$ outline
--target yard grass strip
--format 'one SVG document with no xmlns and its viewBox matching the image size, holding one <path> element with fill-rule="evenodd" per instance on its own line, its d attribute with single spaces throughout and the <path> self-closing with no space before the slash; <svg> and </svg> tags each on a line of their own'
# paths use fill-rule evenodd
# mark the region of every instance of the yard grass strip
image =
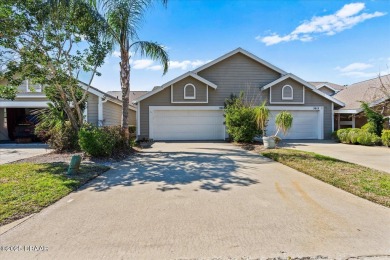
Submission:
<svg viewBox="0 0 390 260">
<path fill-rule="evenodd" d="M 331 157 L 320 155 L 315 153 L 289 149 L 274 149 L 260 152 L 263 156 L 267 157 L 322 181 L 344 190 L 358 196 L 390 208 L 390 174 L 385 172 L 380 171 L 359 165 L 339 160 Z"/>
<path fill-rule="evenodd" d="M 64 163 L 47 163 L 41 164 L 25 163 L 10 164 L 0 165 L 0 225 L 6 224 L 34 213 L 38 212 L 43 208 L 48 206 L 75 190 L 88 181 L 94 178 L 109 169 L 109 167 L 92 164 L 82 164 L 79 173 L 67 176 L 66 172 L 68 165 Z"/>
</svg>

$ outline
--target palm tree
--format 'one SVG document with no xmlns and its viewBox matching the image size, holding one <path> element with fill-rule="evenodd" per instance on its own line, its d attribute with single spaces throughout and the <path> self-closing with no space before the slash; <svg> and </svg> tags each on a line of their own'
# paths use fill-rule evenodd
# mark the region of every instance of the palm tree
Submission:
<svg viewBox="0 0 390 260">
<path fill-rule="evenodd" d="M 156 61 L 160 62 L 163 68 L 163 75 L 167 72 L 169 59 L 168 55 L 164 47 L 156 42 L 144 41 L 140 40 L 137 33 L 146 11 L 156 0 L 100 0 L 97 8 L 106 21 L 105 35 L 112 43 L 114 48 L 116 45 L 120 50 L 120 78 L 123 104 L 122 111 L 122 132 L 126 139 L 129 140 L 128 121 L 129 92 L 130 90 L 130 63 L 131 53 L 137 54 L 143 57 L 148 57 Z M 168 0 L 159 0 L 166 6 Z"/>
</svg>

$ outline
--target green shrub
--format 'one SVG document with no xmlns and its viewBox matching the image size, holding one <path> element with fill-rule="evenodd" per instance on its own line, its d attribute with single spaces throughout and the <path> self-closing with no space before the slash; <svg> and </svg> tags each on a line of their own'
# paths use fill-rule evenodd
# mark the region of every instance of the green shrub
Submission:
<svg viewBox="0 0 390 260">
<path fill-rule="evenodd" d="M 42 124 L 38 124 L 35 129 L 35 133 L 40 139 L 45 141 L 49 146 L 51 148 L 58 152 L 72 151 L 76 151 L 80 149 L 78 142 L 78 138 L 77 134 L 71 125 L 69 121 L 64 122 L 66 123 L 53 125 L 50 129 L 46 127 Z"/>
<path fill-rule="evenodd" d="M 350 128 L 346 128 L 342 129 L 339 129 L 337 132 L 337 136 L 340 141 L 340 142 L 345 143 L 349 143 L 348 136 L 348 132 L 352 129 Z"/>
<path fill-rule="evenodd" d="M 382 130 L 381 140 L 383 145 L 390 147 L 390 130 Z"/>
<path fill-rule="evenodd" d="M 369 122 L 367 123 L 361 127 L 362 130 L 370 133 L 375 133 L 376 129 L 375 125 L 373 124 L 375 123 Z"/>
<path fill-rule="evenodd" d="M 239 106 L 229 105 L 225 110 L 225 119 L 227 131 L 233 140 L 237 142 L 252 142 L 256 135 L 261 134 L 257 127 L 255 120 L 254 108 L 243 106 Z"/>
<path fill-rule="evenodd" d="M 115 141 L 112 137 L 109 132 L 106 131 L 102 128 L 89 126 L 87 127 L 83 127 L 79 132 L 79 142 L 81 150 L 85 152 L 89 155 L 96 157 L 104 157 L 111 156 L 115 145 Z"/>
<path fill-rule="evenodd" d="M 122 135 L 121 128 L 120 126 L 112 126 L 98 127 L 87 125 L 79 130 L 79 142 L 81 150 L 90 155 L 96 157 L 107 157 L 125 152 L 129 150 L 133 143 L 133 139 L 127 144 L 125 140 Z"/>
<path fill-rule="evenodd" d="M 132 125 L 130 126 L 129 127 L 129 133 L 132 134 L 136 134 L 136 126 Z"/>
<path fill-rule="evenodd" d="M 347 134 L 347 139 L 348 143 L 354 144 L 358 144 L 358 138 L 360 134 L 360 133 L 362 130 L 358 128 L 353 128 L 349 130 Z"/>
<path fill-rule="evenodd" d="M 380 143 L 380 138 L 376 135 L 375 134 L 364 131 L 360 131 L 360 133 L 357 139 L 358 143 L 362 145 L 369 146 L 374 145 Z"/>
<path fill-rule="evenodd" d="M 331 135 L 331 138 L 337 141 L 340 141 L 337 135 L 337 131 L 338 133 L 337 129 L 336 131 L 333 131 Z"/>
</svg>

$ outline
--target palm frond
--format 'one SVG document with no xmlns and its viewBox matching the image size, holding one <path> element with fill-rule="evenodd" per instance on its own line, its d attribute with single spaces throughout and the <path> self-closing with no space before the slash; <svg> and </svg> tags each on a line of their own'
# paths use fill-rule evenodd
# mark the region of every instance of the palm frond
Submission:
<svg viewBox="0 0 390 260">
<path fill-rule="evenodd" d="M 148 57 L 152 59 L 153 60 L 157 61 L 162 65 L 163 69 L 163 75 L 164 73 L 165 75 L 168 70 L 169 64 L 168 65 L 169 59 L 169 58 L 168 54 L 163 46 L 155 42 L 142 41 L 138 41 L 131 44 L 130 48 L 134 50 L 134 52 L 139 54 L 142 57 Z"/>
</svg>

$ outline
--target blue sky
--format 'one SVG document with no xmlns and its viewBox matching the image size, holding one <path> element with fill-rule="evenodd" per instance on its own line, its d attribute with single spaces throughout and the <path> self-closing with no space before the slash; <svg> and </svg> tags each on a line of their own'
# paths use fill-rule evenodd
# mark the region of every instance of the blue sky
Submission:
<svg viewBox="0 0 390 260">
<path fill-rule="evenodd" d="M 132 58 L 131 90 L 149 90 L 226 53 L 240 46 L 269 62 L 308 81 L 328 81 L 340 84 L 349 84 L 374 77 L 379 73 L 390 73 L 390 0 L 368 1 L 336 1 L 326 0 L 304 1 L 206 0 L 169 0 L 167 8 L 157 4 L 148 12 L 138 34 L 142 40 L 156 41 L 166 47 L 169 53 L 171 62 L 169 72 L 163 76 L 159 64 L 148 59 L 136 56 Z M 120 90 L 119 73 L 119 59 L 115 50 L 106 60 L 104 66 L 100 69 L 102 76 L 95 79 L 93 85 L 104 91 Z"/>
</svg>

